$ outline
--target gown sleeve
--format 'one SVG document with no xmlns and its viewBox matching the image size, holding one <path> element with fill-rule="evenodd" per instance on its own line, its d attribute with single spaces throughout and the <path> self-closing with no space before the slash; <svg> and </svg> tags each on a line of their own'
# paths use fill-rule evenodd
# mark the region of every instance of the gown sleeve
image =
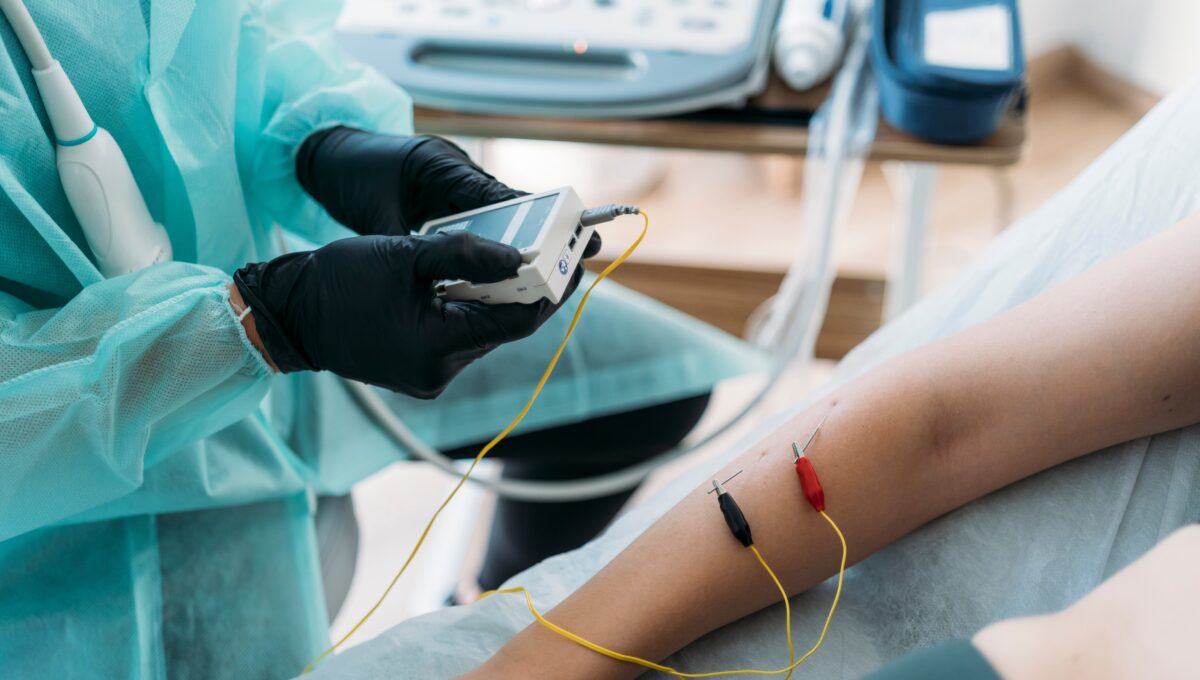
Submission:
<svg viewBox="0 0 1200 680">
<path fill-rule="evenodd" d="M 124 495 L 141 486 L 145 469 L 179 449 L 245 417 L 265 396 L 273 373 L 247 338 L 228 301 L 226 274 L 194 264 L 170 263 L 88 286 L 59 309 L 37 310 L 9 295 L 0 292 L 0 541 L 61 520 Z"/>
<path fill-rule="evenodd" d="M 254 194 L 275 222 L 317 244 L 353 234 L 334 221 L 302 188 L 295 176 L 295 154 L 304 140 L 314 132 L 337 126 L 348 126 L 383 134 L 407 135 L 412 133 L 412 101 L 399 87 L 370 67 L 356 62 L 336 44 L 331 31 L 340 3 L 323 0 L 266 0 L 260 9 L 266 32 L 265 91 L 261 129 L 257 131 L 250 182 Z"/>
</svg>

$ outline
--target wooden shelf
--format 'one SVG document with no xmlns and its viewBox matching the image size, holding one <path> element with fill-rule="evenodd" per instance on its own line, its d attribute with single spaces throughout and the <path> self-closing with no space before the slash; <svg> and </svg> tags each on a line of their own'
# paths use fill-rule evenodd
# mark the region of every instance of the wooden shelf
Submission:
<svg viewBox="0 0 1200 680">
<path fill-rule="evenodd" d="M 712 121 L 683 117 L 656 119 L 601 119 L 480 115 L 417 107 L 414 114 L 416 130 L 425 133 L 486 138 L 508 138 L 758 154 L 803 155 L 808 147 L 807 115 L 818 107 L 828 91 L 827 85 L 805 92 L 794 92 L 777 79 L 772 79 L 766 91 L 751 100 L 744 111 L 746 122 L 736 120 L 742 112 L 730 109 L 730 121 Z M 922 141 L 898 131 L 881 121 L 869 155 L 872 160 L 896 160 L 951 164 L 1002 166 L 1015 164 L 1020 158 L 1025 145 L 1025 116 L 1014 114 L 1005 119 L 993 136 L 976 145 L 941 145 Z M 756 112 L 768 112 L 777 119 L 794 113 L 795 123 L 766 122 Z"/>
</svg>

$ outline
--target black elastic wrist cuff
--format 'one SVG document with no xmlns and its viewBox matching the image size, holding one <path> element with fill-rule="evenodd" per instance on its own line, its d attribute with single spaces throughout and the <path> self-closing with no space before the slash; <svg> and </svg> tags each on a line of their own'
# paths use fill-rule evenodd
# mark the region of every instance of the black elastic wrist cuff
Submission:
<svg viewBox="0 0 1200 680">
<path fill-rule="evenodd" d="M 271 263 L 250 263 L 235 272 L 233 280 L 243 299 L 254 315 L 255 327 L 266 351 L 277 368 L 283 373 L 320 370 L 291 341 L 277 318 L 260 293 L 264 285 L 264 273 Z"/>
</svg>

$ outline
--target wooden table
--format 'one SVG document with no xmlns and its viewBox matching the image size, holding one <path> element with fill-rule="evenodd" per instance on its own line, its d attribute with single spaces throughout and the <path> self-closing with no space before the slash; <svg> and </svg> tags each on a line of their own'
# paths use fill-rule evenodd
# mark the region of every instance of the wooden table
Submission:
<svg viewBox="0 0 1200 680">
<path fill-rule="evenodd" d="M 415 111 L 415 126 L 419 131 L 434 134 L 487 138 L 506 138 L 748 153 L 802 155 L 807 152 L 809 137 L 807 124 L 764 123 L 752 118 L 746 122 L 717 122 L 692 119 L 688 117 L 630 120 L 547 118 L 468 114 L 418 107 Z M 1004 121 L 995 134 L 977 145 L 959 146 L 933 144 L 919 140 L 895 129 L 881 121 L 870 155 L 870 160 L 994 166 L 1012 165 L 1020 159 L 1026 141 L 1024 116 L 1012 115 Z M 799 121 L 818 107 L 828 92 L 828 84 L 806 92 L 793 92 L 781 80 L 772 79 L 764 93 L 752 99 L 744 111 L 768 111 L 781 117 L 794 110 Z"/>
</svg>

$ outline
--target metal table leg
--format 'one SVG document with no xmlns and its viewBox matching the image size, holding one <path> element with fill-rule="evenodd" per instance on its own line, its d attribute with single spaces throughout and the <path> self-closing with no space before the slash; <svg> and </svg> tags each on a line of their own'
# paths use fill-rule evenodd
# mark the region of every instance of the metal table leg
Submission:
<svg viewBox="0 0 1200 680">
<path fill-rule="evenodd" d="M 924 259 L 924 249 L 932 199 L 936 181 L 937 166 L 929 163 L 911 162 L 884 163 L 884 174 L 899 202 L 898 211 L 898 241 L 893 258 L 885 299 L 884 310 L 885 320 L 889 320 L 899 315 L 919 299 L 921 292 L 922 271 Z"/>
</svg>

